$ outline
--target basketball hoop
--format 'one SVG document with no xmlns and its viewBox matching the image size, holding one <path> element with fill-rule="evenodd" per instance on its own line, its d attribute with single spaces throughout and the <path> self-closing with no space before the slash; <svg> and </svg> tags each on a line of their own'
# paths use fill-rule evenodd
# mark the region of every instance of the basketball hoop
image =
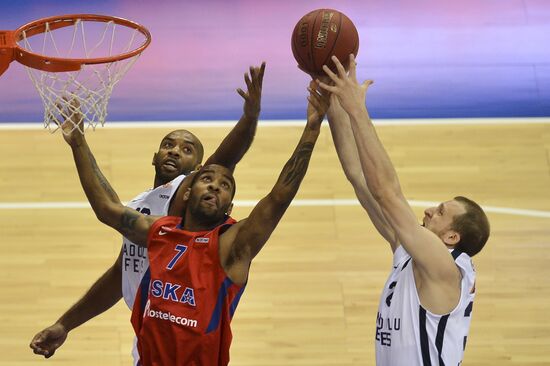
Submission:
<svg viewBox="0 0 550 366">
<path fill-rule="evenodd" d="M 107 105 L 114 87 L 135 62 L 141 53 L 151 43 L 151 35 L 146 28 L 132 21 L 111 16 L 84 14 L 75 14 L 45 18 L 31 22 L 13 31 L 0 31 L 0 76 L 6 71 L 10 63 L 15 60 L 24 65 L 45 106 L 44 126 L 54 133 L 64 121 L 69 122 L 83 134 L 88 127 L 95 129 L 98 124 L 104 125 L 107 114 Z M 81 119 L 85 122 L 80 126 L 74 122 Z M 81 114 L 81 118 L 72 118 L 75 113 Z M 79 109 L 75 110 L 74 105 L 79 105 Z"/>
</svg>

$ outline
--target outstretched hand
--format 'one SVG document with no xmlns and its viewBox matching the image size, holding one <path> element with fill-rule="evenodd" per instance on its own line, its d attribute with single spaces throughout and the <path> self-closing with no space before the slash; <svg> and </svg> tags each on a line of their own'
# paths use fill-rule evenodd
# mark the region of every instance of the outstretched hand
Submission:
<svg viewBox="0 0 550 366">
<path fill-rule="evenodd" d="M 64 98 L 65 104 L 63 106 L 60 102 L 56 104 L 57 113 L 63 117 L 63 122 L 59 121 L 56 116 L 50 115 L 50 120 L 57 124 L 62 130 L 65 141 L 71 146 L 77 146 L 84 140 L 84 117 L 81 111 L 81 105 L 77 98 L 72 98 L 69 102 L 67 98 Z"/>
<path fill-rule="evenodd" d="M 237 89 L 238 94 L 245 100 L 243 111 L 247 117 L 258 119 L 261 108 L 261 99 L 263 79 L 266 63 L 263 61 L 260 67 L 250 67 L 249 73 L 244 73 L 244 79 L 247 86 L 247 92 L 245 92 L 240 88 Z"/>
<path fill-rule="evenodd" d="M 63 344 L 67 337 L 68 333 L 64 327 L 61 324 L 57 323 L 43 330 L 35 335 L 30 344 L 30 348 L 32 348 L 35 354 L 42 355 L 46 358 L 53 356 L 56 350 Z"/>
<path fill-rule="evenodd" d="M 311 81 L 309 85 L 308 90 L 310 93 L 308 97 L 307 119 L 307 123 L 310 128 L 315 130 L 319 129 L 321 124 L 330 105 L 330 98 L 331 96 L 329 92 L 321 90 L 318 90 L 318 85 L 316 81 Z"/>
<path fill-rule="evenodd" d="M 331 85 L 325 81 L 318 81 L 320 87 L 325 90 L 337 96 L 340 104 L 348 114 L 352 115 L 358 112 L 366 110 L 365 103 L 366 94 L 368 87 L 374 82 L 371 80 L 367 80 L 360 84 L 358 83 L 356 75 L 356 63 L 353 54 L 350 54 L 349 59 L 349 75 L 346 71 L 344 67 L 338 59 L 334 56 L 331 58 L 337 68 L 337 74 L 331 71 L 329 67 L 324 64 L 323 69 L 334 85 Z"/>
</svg>

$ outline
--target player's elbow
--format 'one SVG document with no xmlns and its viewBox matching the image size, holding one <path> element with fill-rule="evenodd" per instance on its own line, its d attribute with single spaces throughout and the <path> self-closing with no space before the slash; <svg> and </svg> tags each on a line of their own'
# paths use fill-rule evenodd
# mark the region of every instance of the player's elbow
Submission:
<svg viewBox="0 0 550 366">
<path fill-rule="evenodd" d="M 115 228 L 117 221 L 121 221 L 116 219 L 117 213 L 117 209 L 118 205 L 115 205 L 108 202 L 104 202 L 106 203 L 102 203 L 94 205 L 94 211 L 97 218 L 100 222 L 108 226 Z"/>
<path fill-rule="evenodd" d="M 363 174 L 362 171 L 356 171 L 358 170 L 351 171 L 347 169 L 344 171 L 347 179 L 351 184 L 354 188 L 365 186 L 365 179 Z"/>
<path fill-rule="evenodd" d="M 371 189 L 371 193 L 375 201 L 382 207 L 384 207 L 388 205 L 392 202 L 399 198 L 400 194 L 400 191 L 387 187 L 381 187 L 379 188 Z"/>
<path fill-rule="evenodd" d="M 104 224 L 112 227 L 113 226 L 112 221 L 108 216 L 101 212 L 96 212 L 96 216 L 99 221 Z"/>
<path fill-rule="evenodd" d="M 368 187 L 374 199 L 380 204 L 385 201 L 392 200 L 396 197 L 402 195 L 400 186 L 398 181 L 390 181 L 390 182 L 379 180 L 374 180 L 368 183 Z"/>
<path fill-rule="evenodd" d="M 286 187 L 275 187 L 270 193 L 268 197 L 271 202 L 273 206 L 283 208 L 287 208 L 296 194 L 296 190 Z"/>
</svg>

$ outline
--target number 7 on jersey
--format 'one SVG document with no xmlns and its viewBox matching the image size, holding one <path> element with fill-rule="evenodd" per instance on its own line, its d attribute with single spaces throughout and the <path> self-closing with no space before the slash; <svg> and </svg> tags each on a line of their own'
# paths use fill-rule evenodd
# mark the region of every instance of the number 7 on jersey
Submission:
<svg viewBox="0 0 550 366">
<path fill-rule="evenodd" d="M 166 268 L 167 270 L 171 270 L 175 265 L 177 262 L 186 251 L 187 250 L 187 246 L 181 244 L 177 244 L 179 245 L 176 245 L 175 249 L 177 252 L 176 254 L 169 263 Z"/>
</svg>

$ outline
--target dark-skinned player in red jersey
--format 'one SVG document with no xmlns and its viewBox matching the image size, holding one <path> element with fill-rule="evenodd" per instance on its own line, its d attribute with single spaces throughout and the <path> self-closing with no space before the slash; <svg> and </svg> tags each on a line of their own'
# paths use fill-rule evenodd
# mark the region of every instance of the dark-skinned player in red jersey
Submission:
<svg viewBox="0 0 550 366">
<path fill-rule="evenodd" d="M 141 364 L 145 366 L 154 365 L 227 365 L 229 361 L 229 349 L 232 337 L 230 322 L 247 281 L 251 262 L 267 241 L 293 199 L 307 170 L 312 152 L 320 132 L 321 123 L 328 108 L 328 93 L 320 94 L 312 82 L 310 89 L 306 126 L 299 142 L 272 189 L 254 208 L 248 218 L 236 222 L 229 216 L 236 187 L 232 171 L 220 165 L 207 165 L 196 173 L 182 199 L 185 203 L 183 218 L 167 216 L 163 217 L 143 215 L 122 205 L 85 146 L 74 143 L 69 135 L 66 139 L 71 147 L 81 183 L 91 205 L 99 220 L 118 231 L 138 245 L 147 247 L 150 261 L 149 273 L 145 275 L 134 305 L 132 323 L 137 335 Z"/>
<path fill-rule="evenodd" d="M 147 251 L 123 237 L 120 254 L 113 265 L 97 280 L 81 299 L 68 309 L 55 323 L 39 332 L 33 338 L 30 345 L 34 352 L 47 358 L 52 357 L 67 339 L 69 332 L 110 308 L 122 298 L 131 311 L 142 278 L 149 266 Z M 201 141 L 188 130 L 177 130 L 169 133 L 162 139 L 158 150 L 153 156 L 153 165 L 155 169 L 154 186 L 138 195 L 126 205 L 144 214 L 157 215 L 180 215 L 183 211 L 183 196 L 189 184 L 189 174 L 201 166 L 204 151 Z M 262 85 L 265 66 L 265 62 L 258 66 L 250 66 L 249 72 L 244 74 L 246 89 L 237 88 L 237 92 L 244 100 L 242 116 L 216 150 L 207 160 L 205 164 L 218 164 L 233 170 L 249 148 L 253 140 L 261 108 Z M 76 125 L 81 117 L 77 103 L 74 99 L 66 115 L 71 115 L 71 120 Z M 135 341 L 132 349 L 133 365 L 139 365 L 139 357 Z M 71 137 L 76 143 L 87 144 L 84 136 Z"/>
</svg>

